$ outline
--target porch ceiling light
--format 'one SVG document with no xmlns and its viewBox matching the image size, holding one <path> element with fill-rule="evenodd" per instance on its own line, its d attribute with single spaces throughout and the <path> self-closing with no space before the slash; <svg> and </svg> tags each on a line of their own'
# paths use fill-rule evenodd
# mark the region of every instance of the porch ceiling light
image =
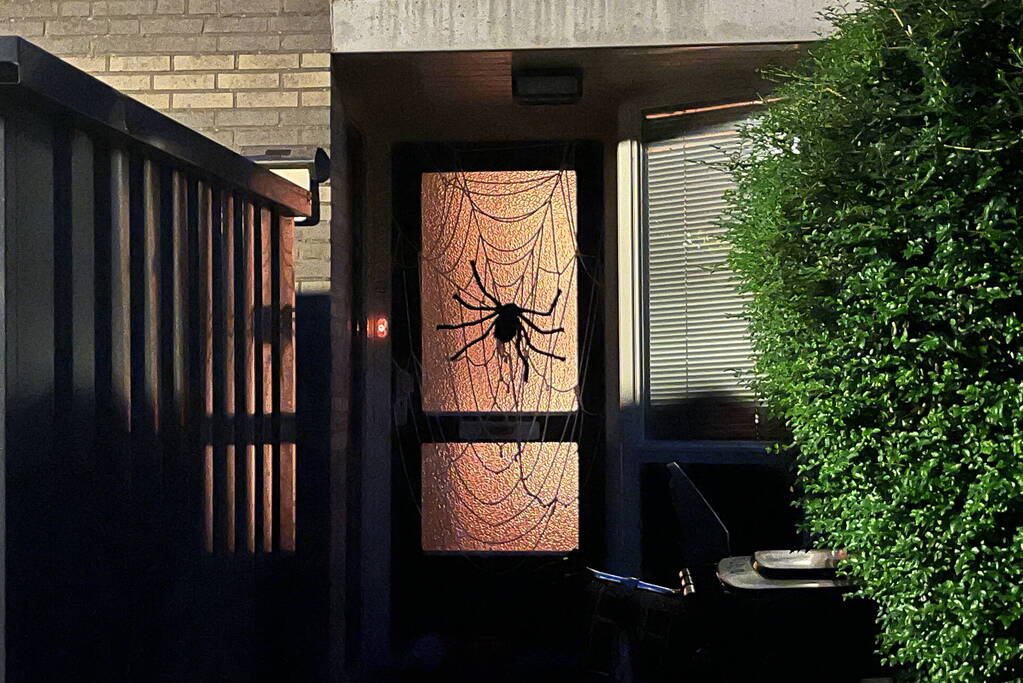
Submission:
<svg viewBox="0 0 1023 683">
<path fill-rule="evenodd" d="M 512 72 L 512 90 L 515 101 L 521 104 L 540 105 L 574 104 L 582 98 L 582 70 L 577 68 L 548 68 L 546 69 L 523 69 Z"/>
</svg>

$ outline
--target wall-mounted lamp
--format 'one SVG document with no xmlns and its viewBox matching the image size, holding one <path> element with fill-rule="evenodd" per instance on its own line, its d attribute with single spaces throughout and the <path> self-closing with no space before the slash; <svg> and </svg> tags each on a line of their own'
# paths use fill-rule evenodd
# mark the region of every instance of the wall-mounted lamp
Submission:
<svg viewBox="0 0 1023 683">
<path fill-rule="evenodd" d="M 330 178 L 330 158 L 322 148 L 306 148 L 269 148 L 259 154 L 249 155 L 248 158 L 258 164 L 266 167 L 294 183 L 309 188 L 312 197 L 310 218 L 296 220 L 296 226 L 311 226 L 320 223 L 320 199 L 319 186 Z"/>
<path fill-rule="evenodd" d="M 512 74 L 512 91 L 514 100 L 520 104 L 535 105 L 575 104 L 582 98 L 582 70 L 577 68 L 548 68 L 536 69 L 526 69 L 514 70 Z"/>
</svg>

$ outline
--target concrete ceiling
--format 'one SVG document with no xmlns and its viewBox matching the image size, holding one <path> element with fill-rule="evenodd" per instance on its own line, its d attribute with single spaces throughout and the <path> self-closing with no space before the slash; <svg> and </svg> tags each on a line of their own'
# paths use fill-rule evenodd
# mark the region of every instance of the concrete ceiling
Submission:
<svg viewBox="0 0 1023 683">
<path fill-rule="evenodd" d="M 468 118 L 494 126 L 513 119 L 530 119 L 541 125 L 547 120 L 571 118 L 602 122 L 601 127 L 615 126 L 620 104 L 650 98 L 662 100 L 663 106 L 708 104 L 736 97 L 754 97 L 767 93 L 771 86 L 760 74 L 764 68 L 791 66 L 802 53 L 801 44 L 551 50 L 353 54 L 334 56 L 340 95 L 350 117 L 376 123 L 385 120 L 435 136 L 440 132 L 433 125 L 455 127 Z M 557 106 L 523 106 L 512 101 L 512 69 L 565 66 L 583 69 L 583 98 L 578 104 Z"/>
</svg>

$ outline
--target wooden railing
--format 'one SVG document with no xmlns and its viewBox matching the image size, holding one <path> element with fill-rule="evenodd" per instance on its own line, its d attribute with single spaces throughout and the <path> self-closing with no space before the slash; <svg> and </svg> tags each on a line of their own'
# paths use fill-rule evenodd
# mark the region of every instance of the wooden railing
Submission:
<svg viewBox="0 0 1023 683">
<path fill-rule="evenodd" d="M 294 217 L 310 214 L 309 193 L 97 81 L 21 39 L 0 37 L 0 232 L 3 236 L 2 267 L 4 445 L 6 502 L 8 680 L 45 677 L 47 658 L 30 654 L 59 636 L 80 641 L 70 647 L 90 648 L 88 634 L 61 631 L 60 596 L 81 581 L 80 572 L 99 572 L 134 596 L 133 610 L 145 610 L 148 592 L 131 589 L 145 573 L 201 561 L 202 555 L 286 553 L 295 549 L 295 478 Z M 110 597 L 89 584 L 74 598 L 108 611 Z M 18 667 L 42 666 L 31 675 Z"/>
</svg>

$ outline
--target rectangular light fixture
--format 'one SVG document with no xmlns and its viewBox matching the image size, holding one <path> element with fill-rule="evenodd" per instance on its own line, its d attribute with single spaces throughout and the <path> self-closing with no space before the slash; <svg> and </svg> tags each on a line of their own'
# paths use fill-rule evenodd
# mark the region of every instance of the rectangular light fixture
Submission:
<svg viewBox="0 0 1023 683">
<path fill-rule="evenodd" d="M 582 70 L 577 68 L 549 68 L 547 69 L 526 69 L 514 71 L 512 75 L 513 97 L 519 104 L 540 105 L 574 104 L 582 98 Z"/>
</svg>

